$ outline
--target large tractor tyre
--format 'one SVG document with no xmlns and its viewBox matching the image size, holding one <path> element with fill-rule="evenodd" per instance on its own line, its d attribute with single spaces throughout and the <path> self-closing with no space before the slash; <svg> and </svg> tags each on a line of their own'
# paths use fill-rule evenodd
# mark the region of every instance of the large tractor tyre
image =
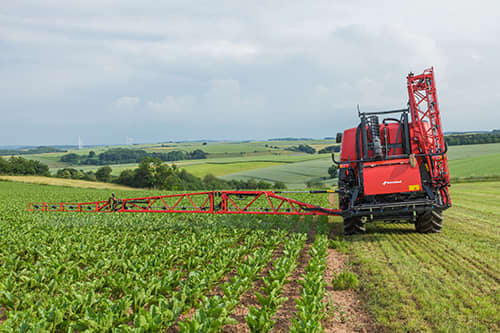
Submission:
<svg viewBox="0 0 500 333">
<path fill-rule="evenodd" d="M 442 220 L 443 220 L 441 211 L 437 210 L 430 210 L 420 215 L 415 223 L 415 227 L 418 233 L 437 233 L 441 232 L 442 226 Z"/>
<path fill-rule="evenodd" d="M 344 218 L 344 235 L 348 235 L 361 234 L 365 232 L 366 230 L 365 224 L 360 217 L 351 217 L 349 218 Z"/>
</svg>

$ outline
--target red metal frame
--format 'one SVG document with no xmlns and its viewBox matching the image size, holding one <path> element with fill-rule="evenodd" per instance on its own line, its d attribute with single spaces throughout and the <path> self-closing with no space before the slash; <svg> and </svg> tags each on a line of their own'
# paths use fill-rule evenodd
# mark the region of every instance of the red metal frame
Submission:
<svg viewBox="0 0 500 333">
<path fill-rule="evenodd" d="M 253 214 L 276 215 L 340 215 L 341 210 L 321 207 L 278 195 L 275 191 L 210 191 L 206 192 L 187 193 L 124 199 L 111 199 L 107 201 L 102 201 L 79 203 L 28 203 L 27 211 L 87 212 L 97 213 L 112 212 L 155 213 L 189 213 L 212 214 Z M 244 203 L 236 203 L 239 199 Z"/>
<path fill-rule="evenodd" d="M 423 154 L 437 154 L 442 153 L 446 150 L 445 145 L 445 141 L 442 129 L 439 106 L 437 98 L 433 68 L 425 70 L 422 74 L 418 75 L 410 73 L 407 78 L 410 109 L 412 118 L 412 124 L 419 148 Z M 450 183 L 450 177 L 446 154 L 434 156 L 426 156 L 425 159 L 430 171 L 432 182 L 440 189 L 443 199 L 449 201 L 448 187 Z M 444 202 L 450 204 L 452 202 Z"/>
</svg>

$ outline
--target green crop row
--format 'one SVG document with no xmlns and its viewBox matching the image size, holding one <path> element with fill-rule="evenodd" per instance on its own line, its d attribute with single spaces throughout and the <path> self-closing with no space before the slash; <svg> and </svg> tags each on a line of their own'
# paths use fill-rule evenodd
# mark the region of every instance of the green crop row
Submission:
<svg viewBox="0 0 500 333">
<path fill-rule="evenodd" d="M 234 319 L 230 318 L 230 314 L 239 303 L 241 295 L 251 287 L 258 276 L 258 274 L 265 266 L 272 257 L 273 252 L 283 239 L 277 234 L 275 237 L 268 238 L 268 242 L 262 247 L 256 250 L 253 256 L 248 256 L 246 260 L 237 267 L 237 275 L 222 285 L 223 297 L 217 296 L 204 299 L 204 305 L 197 310 L 192 319 L 187 319 L 179 324 L 181 332 L 188 332 L 192 333 L 199 332 L 213 333 L 218 331 L 223 325 L 234 324 Z"/>
<path fill-rule="evenodd" d="M 274 269 L 270 271 L 268 276 L 263 277 L 264 286 L 261 293 L 257 292 L 256 295 L 260 308 L 252 306 L 249 307 L 249 313 L 245 319 L 249 327 L 252 332 L 267 332 L 271 331 L 275 322 L 273 317 L 278 309 L 287 299 L 286 297 L 281 297 L 282 289 L 285 284 L 287 279 L 296 267 L 297 265 L 296 261 L 299 256 L 300 252 L 304 246 L 307 236 L 303 234 L 295 234 L 291 236 L 290 241 L 285 244 L 282 256 L 275 260 L 274 265 Z"/>
<path fill-rule="evenodd" d="M 297 217 L 266 216 L 220 216 L 198 215 L 49 213 L 25 212 L 26 201 L 82 201 L 103 199 L 110 195 L 105 191 L 0 182 L 0 300 L 0 332 L 29 331 L 128 331 L 132 330 L 147 331 L 163 330 L 178 324 L 187 329 L 189 321 L 184 318 L 188 312 L 199 310 L 190 321 L 200 323 L 199 316 L 205 314 L 217 321 L 210 309 L 222 300 L 229 314 L 243 292 L 252 287 L 258 273 L 267 265 L 276 247 L 281 245 L 288 250 L 288 235 L 292 227 L 307 228 L 302 222 L 299 226 Z M 224 298 L 207 298 L 232 271 L 238 274 L 221 286 Z M 118 193 L 119 197 L 137 196 L 137 193 Z"/>
<path fill-rule="evenodd" d="M 324 309 L 325 305 L 323 299 L 326 293 L 326 284 L 323 277 L 324 272 L 326 268 L 326 260 L 328 245 L 328 238 L 324 235 L 317 235 L 315 240 L 310 250 L 311 259 L 305 269 L 306 273 L 302 280 L 298 281 L 302 285 L 301 292 L 301 298 L 296 300 L 298 310 L 295 318 L 292 318 L 292 325 L 289 332 L 308 332 L 312 333 L 324 331 L 321 322 L 325 315 Z"/>
</svg>

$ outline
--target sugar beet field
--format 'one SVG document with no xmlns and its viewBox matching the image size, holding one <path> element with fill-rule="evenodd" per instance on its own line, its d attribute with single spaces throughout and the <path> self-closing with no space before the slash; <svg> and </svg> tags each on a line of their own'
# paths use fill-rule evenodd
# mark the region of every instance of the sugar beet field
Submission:
<svg viewBox="0 0 500 333">
<path fill-rule="evenodd" d="M 0 181 L 0 332 L 35 331 L 80 332 L 84 331 L 193 332 L 230 332 L 441 331 L 500 331 L 500 266 L 500 182 L 457 184 L 452 187 L 453 208 L 445 212 L 444 230 L 441 234 L 418 235 L 411 224 L 370 224 L 365 235 L 343 238 L 341 219 L 321 217 L 219 216 L 145 214 L 28 213 L 24 209 L 27 201 L 78 201 L 106 199 L 109 191 L 17 183 Z M 118 192 L 119 197 L 138 196 L 138 192 Z M 359 284 L 350 272 L 357 273 Z"/>
</svg>

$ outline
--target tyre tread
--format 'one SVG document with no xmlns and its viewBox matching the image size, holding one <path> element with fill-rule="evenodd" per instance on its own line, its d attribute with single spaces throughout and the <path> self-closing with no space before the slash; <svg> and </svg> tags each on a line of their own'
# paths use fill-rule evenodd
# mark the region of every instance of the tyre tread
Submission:
<svg viewBox="0 0 500 333">
<path fill-rule="evenodd" d="M 441 211 L 437 210 L 430 210 L 420 215 L 415 223 L 416 230 L 420 233 L 440 233 L 442 229 L 442 223 L 443 219 Z"/>
</svg>

